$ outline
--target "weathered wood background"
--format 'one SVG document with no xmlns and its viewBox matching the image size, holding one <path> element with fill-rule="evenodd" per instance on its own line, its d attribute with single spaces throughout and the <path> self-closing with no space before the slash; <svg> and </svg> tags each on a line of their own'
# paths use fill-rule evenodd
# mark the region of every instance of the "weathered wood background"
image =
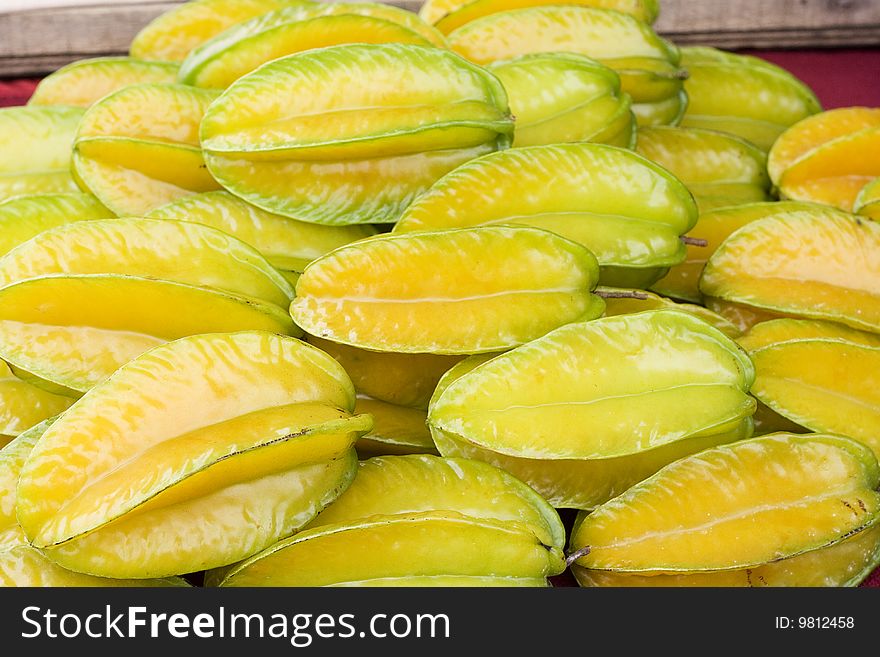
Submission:
<svg viewBox="0 0 880 657">
<path fill-rule="evenodd" d="M 880 0 L 662 0 L 662 12 L 655 28 L 679 44 L 705 44 L 728 48 L 769 48 L 880 46 Z M 0 3 L 0 77 L 42 74 L 79 58 L 124 53 L 133 35 L 155 16 L 181 3 L 153 0 L 116 2 L 96 0 L 80 0 L 81 4 L 72 7 L 46 8 L 43 0 L 36 6 L 23 2 Z M 393 4 L 416 11 L 422 0 L 389 0 Z"/>
</svg>

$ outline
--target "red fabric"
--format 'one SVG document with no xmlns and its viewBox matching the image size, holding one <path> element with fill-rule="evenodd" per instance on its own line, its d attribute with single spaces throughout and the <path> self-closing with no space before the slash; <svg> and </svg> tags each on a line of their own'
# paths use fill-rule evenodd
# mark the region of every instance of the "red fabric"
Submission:
<svg viewBox="0 0 880 657">
<path fill-rule="evenodd" d="M 765 50 L 743 51 L 763 58 L 785 68 L 813 89 L 826 109 L 855 105 L 880 106 L 880 48 L 866 49 L 806 50 Z M 26 102 L 38 80 L 34 79 L 0 80 L 0 106 L 19 105 Z"/>
<path fill-rule="evenodd" d="M 880 49 L 849 49 L 845 50 L 813 50 L 795 51 L 765 50 L 748 52 L 785 68 L 813 89 L 825 109 L 855 105 L 880 106 Z M 0 80 L 0 107 L 26 104 L 39 79 L 25 79 Z M 552 579 L 555 586 L 577 586 L 573 578 L 567 573 Z M 880 567 L 861 586 L 880 588 Z"/>
<path fill-rule="evenodd" d="M 22 78 L 20 79 L 14 79 L 0 80 L 0 107 L 21 105 L 25 104 L 30 97 L 39 80 L 36 78 Z"/>
<path fill-rule="evenodd" d="M 862 105 L 880 108 L 880 48 L 868 49 L 814 50 L 753 50 L 746 53 L 763 58 L 789 71 L 813 89 L 825 109 Z"/>
</svg>

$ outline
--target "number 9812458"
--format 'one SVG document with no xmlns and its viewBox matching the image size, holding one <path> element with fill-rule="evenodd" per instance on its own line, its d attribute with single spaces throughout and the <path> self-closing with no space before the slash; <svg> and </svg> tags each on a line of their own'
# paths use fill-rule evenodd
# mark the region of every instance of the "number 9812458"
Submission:
<svg viewBox="0 0 880 657">
<path fill-rule="evenodd" d="M 801 629 L 854 629 L 854 618 L 849 616 L 839 616 L 835 617 L 821 616 L 806 616 L 797 618 L 797 627 Z"/>
</svg>

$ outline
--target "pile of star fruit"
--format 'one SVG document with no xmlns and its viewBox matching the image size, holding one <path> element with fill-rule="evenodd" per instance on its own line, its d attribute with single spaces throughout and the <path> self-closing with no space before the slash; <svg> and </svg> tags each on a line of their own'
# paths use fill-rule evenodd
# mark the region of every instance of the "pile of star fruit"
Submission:
<svg viewBox="0 0 880 657">
<path fill-rule="evenodd" d="M 194 0 L 158 17 L 135 37 L 128 57 L 78 60 L 43 79 L 28 105 L 0 111 L 0 436 L 0 584 L 35 586 L 544 586 L 568 567 L 582 586 L 853 586 L 880 564 L 880 181 L 880 108 L 853 107 L 824 112 L 809 87 L 761 59 L 703 47 L 677 47 L 653 31 L 657 0 L 429 0 L 417 14 L 387 5 L 274 0 Z M 561 522 L 559 509 L 578 511 L 573 524 Z"/>
</svg>

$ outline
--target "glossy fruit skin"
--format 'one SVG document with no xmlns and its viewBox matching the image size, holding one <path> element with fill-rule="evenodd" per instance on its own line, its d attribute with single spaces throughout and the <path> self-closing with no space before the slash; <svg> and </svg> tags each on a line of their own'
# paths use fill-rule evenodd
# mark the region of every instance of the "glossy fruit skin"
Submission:
<svg viewBox="0 0 880 657">
<path fill-rule="evenodd" d="M 200 132 L 209 170 L 230 192 L 263 209 L 297 219 L 326 224 L 393 223 L 413 198 L 445 173 L 466 160 L 509 145 L 514 127 L 503 86 L 491 73 L 444 49 L 400 44 L 361 45 L 355 44 L 308 51 L 270 62 L 231 85 L 206 113 Z M 278 96 L 278 88 L 287 90 L 285 99 Z"/>
<path fill-rule="evenodd" d="M 809 430 L 780 415 L 766 405 L 759 401 L 753 418 L 755 425 L 754 435 L 759 436 L 779 432 L 793 433 L 797 434 L 804 433 L 809 433 Z"/>
<path fill-rule="evenodd" d="M 732 323 L 743 333 L 747 332 L 757 324 L 788 316 L 783 313 L 774 312 L 766 309 L 704 295 L 703 301 L 708 309 L 723 317 Z"/>
<path fill-rule="evenodd" d="M 768 320 L 781 315 L 835 321 L 857 329 L 872 332 L 880 332 L 880 307 L 877 302 L 880 285 L 880 260 L 876 246 L 880 241 L 880 225 L 831 208 L 778 213 L 750 223 L 729 236 L 708 260 L 700 281 L 700 288 L 710 307 L 724 314 L 708 297 L 742 305 L 747 312 L 755 308 L 761 314 L 769 310 Z"/>
<path fill-rule="evenodd" d="M 284 335 L 301 335 L 287 314 L 275 305 L 258 300 L 176 282 L 113 274 L 44 276 L 24 280 L 0 289 L 0 353 L 18 377 L 53 393 L 79 397 L 112 374 L 123 364 L 149 349 L 169 340 L 202 333 L 253 330 L 263 330 Z M 89 304 L 80 303 L 83 298 L 89 299 Z"/>
<path fill-rule="evenodd" d="M 255 161 L 280 161 L 297 157 L 307 160 L 351 159 L 411 154 L 428 147 L 435 149 L 465 148 L 496 141 L 506 146 L 513 123 L 507 115 L 506 96 L 499 82 L 488 72 L 443 49 L 399 44 L 355 44 L 338 46 L 281 58 L 240 79 L 213 104 L 202 123 L 201 140 L 206 150 L 212 154 L 243 157 Z M 381 113 L 376 106 L 364 122 L 356 107 L 351 116 L 342 115 L 335 121 L 308 120 L 315 114 L 338 111 L 355 102 L 385 104 L 399 102 Z M 297 89 L 296 104 L 284 105 L 271 93 L 280 84 L 311 84 Z M 316 92 L 330 82 L 349 85 L 326 97 L 301 95 Z M 388 89 L 402 75 L 409 76 L 412 87 Z M 363 75 L 372 75 L 373 87 L 363 87 Z M 277 127 L 264 125 L 281 120 L 287 122 Z M 426 107 L 418 104 L 427 101 L 437 106 Z M 400 106 L 410 106 L 411 111 L 405 114 Z M 272 128 L 266 136 L 261 131 L 267 127 Z M 315 80 L 305 76 L 316 75 L 323 79 Z M 449 106 L 455 103 L 464 103 L 461 108 Z M 417 67 L 433 69 L 428 74 Z"/>
<path fill-rule="evenodd" d="M 358 474 L 352 486 L 311 522 L 308 529 L 371 517 L 439 511 L 455 511 L 472 518 L 521 523 L 546 546 L 561 550 L 565 540 L 565 531 L 557 513 L 545 500 L 526 484 L 504 471 L 484 463 L 467 459 L 444 458 L 430 455 L 379 456 L 360 463 Z"/>
<path fill-rule="evenodd" d="M 726 52 L 710 47 L 685 47 L 681 49 L 682 65 L 690 73 L 684 84 L 690 102 L 681 123 L 683 127 L 705 128 L 731 133 L 748 141 L 766 152 L 785 129 L 802 119 L 821 111 L 820 102 L 810 88 L 785 70 L 757 57 Z"/>
<path fill-rule="evenodd" d="M 37 235 L 45 230 L 75 221 L 108 218 L 115 216 L 94 197 L 88 194 L 72 192 L 68 193 L 23 195 L 0 203 L 0 256 L 5 255 L 13 248 Z"/>
<path fill-rule="evenodd" d="M 666 268 L 683 260 L 686 248 L 679 238 L 696 223 L 696 207 L 690 194 L 681 182 L 664 169 L 630 151 L 605 145 L 578 143 L 516 148 L 478 158 L 459 167 L 442 178 L 409 207 L 394 228 L 395 233 L 498 224 L 532 226 L 551 231 L 582 244 L 596 255 L 601 268 L 600 280 L 603 285 L 619 287 L 644 287 L 662 276 Z"/>
<path fill-rule="evenodd" d="M 665 126 L 640 129 L 636 151 L 667 169 L 682 181 L 692 193 L 702 213 L 715 208 L 770 200 L 770 182 L 766 170 L 766 155 L 755 146 L 737 137 L 721 132 L 691 128 L 676 128 Z"/>
<path fill-rule="evenodd" d="M 150 212 L 147 217 L 176 221 L 189 221 L 208 225 L 230 234 L 258 250 L 270 263 L 284 274 L 300 274 L 308 263 L 340 246 L 376 234 L 376 229 L 367 225 L 337 226 L 325 226 L 301 221 L 262 210 L 225 191 L 214 191 L 184 197 Z"/>
<path fill-rule="evenodd" d="M 736 425 L 754 412 L 754 402 L 746 393 L 755 375 L 748 356 L 727 336 L 694 316 L 674 310 L 655 310 L 567 325 L 484 364 L 449 385 L 433 398 L 429 411 L 430 426 L 459 435 L 481 446 L 513 455 L 552 459 L 579 458 L 606 458 L 634 454 L 692 436 L 709 435 Z M 654 424 L 645 426 L 624 418 L 613 424 L 600 420 L 626 399 L 643 404 L 653 412 Z M 685 421 L 672 410 L 679 404 L 688 408 L 701 397 L 704 407 Z M 664 348 L 675 354 L 675 361 L 661 363 L 651 356 Z M 565 355 L 554 377 L 545 376 L 550 363 Z M 613 378 L 601 377 L 615 361 L 618 374 Z M 694 402 L 686 401 L 692 394 Z"/>
<path fill-rule="evenodd" d="M 755 326 L 738 339 L 738 343 L 747 351 L 751 352 L 785 343 L 818 340 L 875 348 L 880 348 L 880 336 L 853 329 L 834 322 L 785 318 L 766 321 Z"/>
<path fill-rule="evenodd" d="M 140 84 L 126 87 L 103 98 L 89 108 L 78 126 L 73 155 L 73 172 L 81 188 L 92 193 L 107 207 L 120 216 L 139 216 L 185 195 L 218 189 L 219 185 L 206 170 L 198 138 L 198 128 L 205 110 L 216 96 L 216 92 L 171 84 Z"/>
<path fill-rule="evenodd" d="M 398 406 L 426 410 L 439 380 L 449 369 L 462 360 L 462 356 L 430 354 L 413 354 L 371 351 L 350 346 L 314 336 L 308 334 L 307 341 L 331 356 L 339 362 L 351 378 L 356 391 L 374 399 Z"/>
<path fill-rule="evenodd" d="M 30 194 L 75 192 L 79 189 L 70 174 L 70 151 L 76 129 L 83 114 L 83 109 L 71 107 L 12 107 L 0 109 L 0 202 L 15 196 Z"/>
<path fill-rule="evenodd" d="M 587 509 L 597 506 L 672 461 L 705 448 L 750 436 L 754 401 L 746 393 L 753 377 L 750 360 L 730 339 L 701 320 L 677 310 L 657 310 L 566 325 L 540 339 L 496 357 L 473 357 L 455 366 L 440 382 L 429 409 L 429 426 L 440 453 L 480 459 L 512 471 L 557 506 Z M 625 397 L 631 410 L 637 404 L 654 423 L 644 427 L 603 421 L 599 417 L 625 417 L 612 408 Z M 691 408 L 698 406 L 708 415 L 688 425 L 663 417 L 679 404 Z M 652 355 L 662 352 L 669 356 L 661 368 Z M 677 388 L 679 399 L 666 393 Z M 598 374 L 614 370 L 614 378 Z M 719 396 L 709 390 L 715 384 Z"/>
<path fill-rule="evenodd" d="M 665 297 L 641 290 L 619 290 L 611 288 L 604 288 L 599 291 L 613 296 L 605 296 L 605 316 L 608 317 L 627 314 L 632 314 L 648 310 L 661 309 L 670 309 L 691 314 L 701 319 L 716 328 L 729 337 L 735 339 L 741 336 L 742 332 L 736 325 L 720 315 L 702 306 L 689 303 L 679 303 Z M 613 294 L 633 294 L 633 297 L 614 297 Z"/>
<path fill-rule="evenodd" d="M 714 434 L 687 439 L 632 455 L 600 459 L 544 459 L 515 456 L 483 448 L 450 433 L 432 427 L 430 431 L 439 454 L 449 457 L 476 459 L 503 469 L 529 484 L 556 508 L 591 510 L 626 491 L 630 487 L 652 475 L 667 464 L 708 448 L 750 438 L 753 433 L 753 422 L 747 418 L 731 429 Z"/>
<path fill-rule="evenodd" d="M 739 341 L 748 350 L 756 368 L 756 380 L 752 393 L 770 408 L 798 425 L 820 433 L 825 432 L 848 436 L 864 443 L 880 455 L 880 442 L 877 438 L 880 427 L 877 410 L 880 400 L 877 396 L 877 372 L 880 367 L 880 336 L 851 329 L 835 323 L 809 320 L 781 319 L 759 324 Z"/>
<path fill-rule="evenodd" d="M 232 237 L 205 225 L 138 218 L 111 219 L 71 222 L 45 231 L 8 252 L 0 261 L 0 353 L 17 375 L 53 393 L 77 397 L 113 373 L 123 363 L 164 341 L 200 333 L 235 330 L 260 329 L 289 334 L 298 334 L 285 309 L 294 292 L 288 281 L 251 248 Z M 187 268 L 179 268 L 182 261 L 192 265 Z"/>
<path fill-rule="evenodd" d="M 130 46 L 130 56 L 143 59 L 181 62 L 196 47 L 236 24 L 277 9 L 293 5 L 305 4 L 309 0 L 193 0 L 160 15 L 136 34 Z"/>
<path fill-rule="evenodd" d="M 880 126 L 880 109 L 864 107 L 845 107 L 825 111 L 802 120 L 788 129 L 775 142 L 768 155 L 768 171 L 774 184 L 778 185 L 784 171 L 819 145 L 862 130 Z"/>
<path fill-rule="evenodd" d="M 864 185 L 880 175 L 880 169 L 873 156 L 880 147 L 880 128 L 870 128 L 854 134 L 839 138 L 818 148 L 813 152 L 804 156 L 783 172 L 779 182 L 780 197 L 822 203 L 851 212 L 858 194 Z"/>
<path fill-rule="evenodd" d="M 855 213 L 873 220 L 880 220 L 880 178 L 878 178 L 863 187 L 856 199 L 854 205 L 854 211 Z"/>
<path fill-rule="evenodd" d="M 15 516 L 16 490 L 20 472 L 34 445 L 54 421 L 49 419 L 24 432 L 0 450 L 0 587 L 127 587 L 188 586 L 184 579 L 174 577 L 161 579 L 135 580 L 121 580 L 96 577 L 64 569 L 50 560 L 29 544 Z"/>
<path fill-rule="evenodd" d="M 359 438 L 355 446 L 360 459 L 386 455 L 433 454 L 438 453 L 426 424 L 427 415 L 425 410 L 388 403 L 359 394 L 355 408 L 356 414 L 369 414 L 373 419 L 373 426 L 371 430 Z"/>
<path fill-rule="evenodd" d="M 498 12 L 530 7 L 561 4 L 557 0 L 429 0 L 420 7 L 419 15 L 425 20 L 433 24 L 445 34 L 469 22 Z M 568 0 L 563 4 L 609 9 L 629 14 L 643 22 L 651 24 L 658 18 L 660 8 L 657 0 Z"/>
<path fill-rule="evenodd" d="M 547 231 L 531 228 L 498 226 L 441 231 L 380 235 L 339 249 L 310 264 L 298 281 L 290 311 L 296 325 L 313 335 L 368 350 L 408 353 L 463 354 L 500 351 L 535 338 L 569 321 L 600 316 L 604 305 L 592 292 L 598 277 L 598 266 L 592 253 L 584 247 Z M 452 313 L 458 318 L 454 325 L 442 322 Z M 412 274 L 431 270 L 433 274 L 420 279 Z"/>
<path fill-rule="evenodd" d="M 556 511 L 526 485 L 499 469 L 467 459 L 447 459 L 426 455 L 376 457 L 361 463 L 353 485 L 301 532 L 240 563 L 208 573 L 205 581 L 210 585 L 229 586 L 377 586 L 400 585 L 466 586 L 487 585 L 542 585 L 541 580 L 564 569 L 561 548 L 565 533 Z M 354 556 L 347 547 L 353 543 L 361 548 Z"/>
<path fill-rule="evenodd" d="M 275 10 L 234 26 L 194 49 L 182 63 L 179 78 L 181 83 L 202 87 L 223 89 L 266 62 L 309 49 L 353 43 L 407 43 L 416 45 L 446 47 L 445 39 L 437 30 L 429 26 L 408 11 L 379 3 L 366 2 L 362 3 L 305 3 Z"/>
<path fill-rule="evenodd" d="M 874 156 L 880 142 L 880 109 L 861 107 L 848 107 L 830 110 L 803 119 L 786 130 L 775 142 L 769 152 L 768 167 L 771 178 L 781 197 L 826 204 L 847 211 L 852 211 L 857 197 L 862 188 L 880 174 Z"/>
<path fill-rule="evenodd" d="M 633 574 L 584 569 L 576 565 L 572 567 L 572 572 L 581 586 L 592 587 L 817 587 L 857 587 L 880 563 L 880 526 L 874 526 L 834 545 L 752 568 L 737 570 L 672 574 L 667 573 L 645 574 Z"/>
<path fill-rule="evenodd" d="M 62 67 L 41 80 L 28 101 L 28 105 L 61 105 L 87 108 L 103 97 L 126 86 L 143 83 L 172 83 L 176 80 L 178 69 L 176 64 L 168 62 L 145 61 L 129 57 L 100 57 L 80 60 Z"/>
<path fill-rule="evenodd" d="M 435 512 L 375 518 L 305 530 L 230 569 L 216 584 L 223 587 L 248 586 L 300 587 L 305 586 L 370 586 L 422 576 L 421 585 L 458 583 L 466 586 L 487 577 L 508 580 L 540 580 L 564 570 L 564 561 L 537 541 L 534 535 L 508 523 L 472 519 L 453 513 Z M 354 543 L 362 547 L 361 558 L 352 560 L 350 548 Z"/>
<path fill-rule="evenodd" d="M 688 237 L 707 241 L 706 246 L 686 244 L 687 254 L 684 262 L 673 266 L 665 276 L 651 286 L 652 290 L 666 296 L 698 304 L 703 302 L 703 297 L 699 289 L 699 279 L 705 264 L 717 248 L 734 232 L 748 223 L 781 212 L 818 210 L 821 206 L 815 204 L 791 201 L 775 201 L 743 204 L 717 208 L 701 213 L 696 224 L 688 233 Z"/>
<path fill-rule="evenodd" d="M 540 6 L 495 13 L 470 22 L 448 34 L 450 47 L 475 63 L 483 65 L 533 53 L 550 52 L 566 52 L 582 54 L 595 59 L 617 71 L 621 79 L 622 90 L 632 97 L 634 112 L 640 125 L 676 124 L 684 113 L 687 97 L 682 84 L 685 73 L 678 66 L 680 54 L 675 46 L 659 36 L 646 24 L 627 14 L 611 10 L 579 6 Z"/>
<path fill-rule="evenodd" d="M 570 53 L 535 53 L 488 65 L 488 69 L 500 79 L 507 92 L 512 113 L 516 118 L 513 147 L 585 141 L 608 144 L 631 149 L 635 143 L 635 119 L 630 109 L 631 101 L 628 95 L 620 91 L 620 78 L 613 70 L 587 57 Z"/>
<path fill-rule="evenodd" d="M 880 496 L 875 490 L 880 480 L 880 468 L 870 448 L 845 437 L 819 434 L 804 435 L 774 434 L 710 449 L 675 462 L 588 515 L 582 513 L 575 522 L 569 549 L 591 546 L 590 554 L 577 560 L 580 567 L 623 573 L 689 573 L 750 568 L 832 546 L 875 525 L 880 507 Z"/>
<path fill-rule="evenodd" d="M 194 336 L 158 347 L 127 364 L 72 407 L 47 431 L 24 465 L 18 489 L 17 515 L 30 542 L 67 567 L 97 575 L 141 578 L 196 571 L 236 561 L 295 531 L 348 486 L 355 471 L 354 440 L 371 425 L 369 416 L 350 416 L 355 399 L 349 379 L 332 358 L 298 340 L 262 332 Z M 190 406 L 192 397 L 201 400 L 197 412 Z"/>
<path fill-rule="evenodd" d="M 33 385 L 15 376 L 5 363 L 0 360 L 0 448 L 20 434 L 47 419 L 55 416 L 67 409 L 74 401 L 69 397 L 54 394 Z"/>
<path fill-rule="evenodd" d="M 251 247 L 219 230 L 191 222 L 169 222 L 152 219 L 131 217 L 72 222 L 44 231 L 0 258 L 0 286 L 46 275 L 78 275 L 113 274 L 174 281 L 190 285 L 214 289 L 245 297 L 255 298 L 284 308 L 293 297 L 293 289 L 283 277 Z M 179 262 L 187 262 L 190 266 L 182 269 Z"/>
</svg>

